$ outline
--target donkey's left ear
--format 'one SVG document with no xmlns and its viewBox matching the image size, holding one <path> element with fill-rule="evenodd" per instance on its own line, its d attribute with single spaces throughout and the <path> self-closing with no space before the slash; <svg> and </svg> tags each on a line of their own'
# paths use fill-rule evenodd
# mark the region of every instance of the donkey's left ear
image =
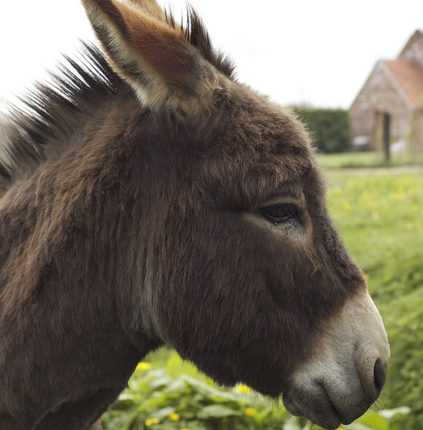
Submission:
<svg viewBox="0 0 423 430">
<path fill-rule="evenodd" d="M 102 44 L 111 67 L 124 79 L 128 81 L 138 95 L 143 104 L 153 110 L 169 107 L 176 110 L 182 110 L 187 113 L 207 108 L 213 89 L 217 87 L 217 75 L 213 68 L 186 39 L 185 32 L 178 26 L 172 26 L 167 23 L 165 14 L 154 0 L 131 0 L 124 2 L 116 0 L 82 0 L 88 16 L 95 31 Z"/>
</svg>

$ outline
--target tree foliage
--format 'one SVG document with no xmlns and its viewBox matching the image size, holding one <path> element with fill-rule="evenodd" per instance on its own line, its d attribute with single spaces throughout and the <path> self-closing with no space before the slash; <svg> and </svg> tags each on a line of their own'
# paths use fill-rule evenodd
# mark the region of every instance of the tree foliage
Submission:
<svg viewBox="0 0 423 430">
<path fill-rule="evenodd" d="M 309 129 L 315 145 L 319 152 L 331 153 L 338 152 L 345 152 L 351 148 L 351 133 L 349 115 L 348 111 L 340 109 L 328 109 L 314 108 L 302 106 L 296 106 L 294 109 Z"/>
</svg>

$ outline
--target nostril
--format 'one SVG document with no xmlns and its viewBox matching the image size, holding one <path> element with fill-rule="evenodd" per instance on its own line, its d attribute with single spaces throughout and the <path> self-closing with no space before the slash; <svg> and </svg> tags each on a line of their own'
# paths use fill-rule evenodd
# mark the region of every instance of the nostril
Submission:
<svg viewBox="0 0 423 430">
<path fill-rule="evenodd" d="M 387 366 L 380 360 L 382 359 L 378 359 L 375 364 L 374 367 L 374 379 L 375 385 L 379 393 L 382 389 L 386 380 L 387 370 Z"/>
</svg>

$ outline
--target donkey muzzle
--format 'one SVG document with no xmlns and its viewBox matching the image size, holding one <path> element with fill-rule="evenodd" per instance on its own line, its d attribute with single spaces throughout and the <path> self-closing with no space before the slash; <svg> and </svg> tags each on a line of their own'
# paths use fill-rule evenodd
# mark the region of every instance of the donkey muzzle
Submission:
<svg viewBox="0 0 423 430">
<path fill-rule="evenodd" d="M 382 320 L 372 300 L 366 292 L 349 299 L 340 314 L 326 326 L 312 356 L 294 372 L 283 395 L 284 404 L 291 414 L 305 416 L 322 427 L 335 430 L 340 424 L 349 424 L 364 413 L 379 396 L 386 379 L 389 356 L 389 344 Z"/>
</svg>

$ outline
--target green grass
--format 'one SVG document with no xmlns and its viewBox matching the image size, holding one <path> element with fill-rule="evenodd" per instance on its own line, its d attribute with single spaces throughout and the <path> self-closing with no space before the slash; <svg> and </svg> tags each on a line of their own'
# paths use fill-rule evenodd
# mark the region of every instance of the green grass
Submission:
<svg viewBox="0 0 423 430">
<path fill-rule="evenodd" d="M 327 195 L 329 210 L 340 233 L 352 256 L 363 269 L 367 277 L 370 291 L 384 319 L 390 340 L 392 356 L 387 383 L 377 409 L 392 409 L 404 406 L 411 407 L 411 414 L 396 414 L 392 417 L 390 412 L 372 410 L 350 426 L 342 427 L 354 430 L 387 430 L 418 429 L 423 427 L 423 299 L 423 174 L 417 173 L 391 175 L 386 173 L 367 177 L 352 170 L 347 172 L 328 171 L 327 178 L 329 187 Z M 152 363 L 152 369 L 138 370 L 131 380 L 128 389 L 104 419 L 106 430 L 122 430 L 152 428 L 156 430 L 253 429 L 265 429 L 304 430 L 310 428 L 310 424 L 301 419 L 289 417 L 282 405 L 270 402 L 255 393 L 249 393 L 244 389 L 221 390 L 216 387 L 210 379 L 200 373 L 191 364 L 183 362 L 175 352 L 163 349 L 145 358 Z"/>
<path fill-rule="evenodd" d="M 321 166 L 326 169 L 374 168 L 408 166 L 423 166 L 423 154 L 410 154 L 406 153 L 398 154 L 392 154 L 392 159 L 390 163 L 387 163 L 384 158 L 382 153 L 378 152 L 352 152 L 348 153 L 324 154 L 317 154 L 317 158 Z"/>
<path fill-rule="evenodd" d="M 388 175 L 365 176 L 341 173 L 327 174 L 330 187 L 328 191 L 328 202 L 330 211 L 349 251 L 367 275 L 370 291 L 384 319 L 390 341 L 392 354 L 388 380 L 383 395 L 384 406 L 391 407 L 406 405 L 411 407 L 413 413 L 400 419 L 394 428 L 419 429 L 423 420 L 423 222 L 423 174 Z"/>
<path fill-rule="evenodd" d="M 332 174 L 327 175 L 329 184 L 328 195 L 328 204 L 330 213 L 344 240 L 349 251 L 370 279 L 369 284 L 376 300 L 390 301 L 399 294 L 407 294 L 419 287 L 423 287 L 423 174 L 359 176 L 351 174 Z"/>
</svg>

